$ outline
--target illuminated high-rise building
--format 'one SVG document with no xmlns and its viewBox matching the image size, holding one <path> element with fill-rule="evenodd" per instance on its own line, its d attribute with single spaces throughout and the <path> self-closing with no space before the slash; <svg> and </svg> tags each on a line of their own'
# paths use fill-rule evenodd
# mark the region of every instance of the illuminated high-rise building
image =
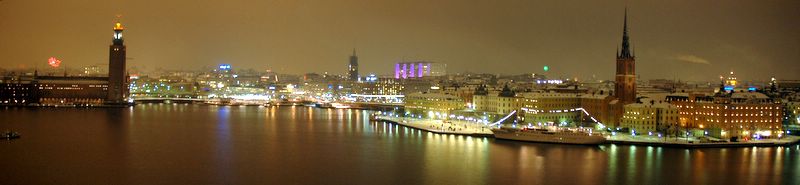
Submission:
<svg viewBox="0 0 800 185">
<path fill-rule="evenodd" d="M 112 45 L 110 45 L 108 79 L 108 87 L 106 103 L 111 104 L 120 104 L 125 103 L 125 99 L 127 96 L 128 89 L 126 85 L 126 48 L 122 34 L 124 29 L 121 23 L 117 22 L 113 28 L 114 32 L 112 41 Z"/>
<path fill-rule="evenodd" d="M 349 59 L 348 72 L 348 79 L 353 81 L 357 81 L 359 80 L 358 65 L 358 57 L 357 57 L 355 49 L 354 49 L 352 54 Z"/>
<path fill-rule="evenodd" d="M 627 25 L 627 9 L 625 12 L 622 42 L 622 50 L 617 53 L 616 62 L 615 91 L 615 95 L 623 105 L 636 102 L 636 87 L 635 64 L 635 57 L 630 47 Z"/>
</svg>

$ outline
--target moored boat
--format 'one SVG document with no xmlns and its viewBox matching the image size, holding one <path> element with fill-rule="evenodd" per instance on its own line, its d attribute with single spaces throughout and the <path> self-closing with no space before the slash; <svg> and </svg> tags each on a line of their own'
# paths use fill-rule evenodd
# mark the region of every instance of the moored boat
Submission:
<svg viewBox="0 0 800 185">
<path fill-rule="evenodd" d="M 595 145 L 606 143 L 606 138 L 601 135 L 601 134 L 579 129 L 565 129 L 567 128 L 557 129 L 535 128 L 523 127 L 525 128 L 496 128 L 491 130 L 494 134 L 495 138 L 513 140 L 535 142 L 550 143 L 573 144 Z"/>
<path fill-rule="evenodd" d="M 12 132 L 8 131 L 6 132 L 1 135 L 0 134 L 0 139 L 16 139 L 21 137 L 22 136 L 18 133 L 16 132 Z"/>
</svg>

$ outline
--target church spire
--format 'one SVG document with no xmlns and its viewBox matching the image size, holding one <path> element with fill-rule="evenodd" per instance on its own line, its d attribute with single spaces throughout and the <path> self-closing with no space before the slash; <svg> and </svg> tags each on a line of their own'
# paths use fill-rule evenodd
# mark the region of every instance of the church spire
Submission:
<svg viewBox="0 0 800 185">
<path fill-rule="evenodd" d="M 630 45 L 629 40 L 627 25 L 627 7 L 625 10 L 624 20 L 623 31 L 622 46 L 622 50 L 619 55 L 620 58 L 632 58 L 634 57 L 630 49 Z"/>
</svg>

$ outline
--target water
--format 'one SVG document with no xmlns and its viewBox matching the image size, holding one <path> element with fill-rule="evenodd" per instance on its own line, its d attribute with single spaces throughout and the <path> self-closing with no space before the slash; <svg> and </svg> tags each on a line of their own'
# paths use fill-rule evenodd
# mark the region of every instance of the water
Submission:
<svg viewBox="0 0 800 185">
<path fill-rule="evenodd" d="M 0 108 L 0 130 L 12 129 L 23 134 L 21 139 L 0 142 L 0 184 L 304 184 L 603 184 L 800 184 L 800 146 L 765 148 L 689 149 L 610 145 L 596 147 L 529 143 L 472 137 L 434 134 L 385 123 L 369 122 L 368 111 L 295 107 L 266 108 L 262 107 L 225 107 L 194 105 L 174 105 L 154 104 L 122 109 L 14 108 Z"/>
</svg>

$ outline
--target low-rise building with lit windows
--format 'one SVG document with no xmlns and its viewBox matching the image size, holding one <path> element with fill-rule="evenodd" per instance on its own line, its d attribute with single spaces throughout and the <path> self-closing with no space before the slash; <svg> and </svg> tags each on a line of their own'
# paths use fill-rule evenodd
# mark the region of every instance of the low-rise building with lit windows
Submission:
<svg viewBox="0 0 800 185">
<path fill-rule="evenodd" d="M 39 99 L 35 97 L 34 83 L 33 85 L 30 80 L 9 79 L 10 78 L 6 80 L 0 78 L 0 105 L 25 105 L 36 102 Z"/>
<path fill-rule="evenodd" d="M 105 102 L 108 89 L 108 78 L 104 77 L 66 77 L 42 76 L 36 78 L 34 86 L 38 100 L 37 102 L 42 105 L 76 105 L 80 106 L 97 105 L 101 105 Z"/>
<path fill-rule="evenodd" d="M 398 103 L 403 101 L 403 94 L 402 94 L 404 86 L 398 81 L 400 80 L 389 77 L 379 77 L 375 75 L 368 75 L 363 80 L 359 82 L 354 84 L 353 93 L 351 96 L 355 98 L 355 101 L 362 102 L 394 103 Z"/>
<path fill-rule="evenodd" d="M 533 123 L 537 124 L 542 123 L 563 123 L 580 122 L 582 112 L 577 109 L 581 108 L 581 102 L 580 95 L 576 93 L 537 92 L 531 93 L 522 93 L 523 101 L 522 111 L 523 113 L 522 120 L 526 123 Z"/>
<path fill-rule="evenodd" d="M 622 116 L 620 126 L 624 128 L 628 128 L 632 133 L 666 133 L 667 129 L 672 128 L 677 128 L 679 116 L 677 106 L 666 103 L 650 103 L 647 102 L 643 103 L 639 103 L 629 104 L 624 106 L 624 112 Z"/>
<path fill-rule="evenodd" d="M 782 124 L 783 114 L 781 104 L 778 100 L 770 98 L 761 93 L 755 92 L 721 92 L 711 96 L 691 94 L 677 94 L 667 96 L 666 100 L 679 108 L 679 124 L 683 127 L 702 129 L 706 131 L 710 136 L 721 138 L 772 138 L 782 136 L 783 132 Z"/>
<path fill-rule="evenodd" d="M 459 97 L 454 95 L 441 93 L 435 93 L 421 92 L 419 93 L 413 93 L 405 95 L 405 99 L 404 106 L 406 113 L 418 115 L 427 115 L 432 113 L 442 115 L 449 115 L 453 111 L 457 110 L 461 110 L 465 108 L 465 104 L 463 100 Z"/>
<path fill-rule="evenodd" d="M 106 98 L 108 91 L 108 77 L 58 76 L 35 76 L 14 77 L 13 79 L 5 79 L 0 82 L 0 104 L 5 105 L 21 105 L 60 106 L 93 106 L 102 105 L 106 102 Z"/>
<path fill-rule="evenodd" d="M 520 110 L 523 104 L 522 102 L 522 98 L 516 96 L 516 93 L 513 91 L 506 85 L 501 92 L 489 92 L 485 90 L 485 86 L 481 86 L 476 92 L 473 96 L 473 100 L 474 109 L 478 111 L 486 112 L 490 114 L 501 115 L 506 115 L 514 111 Z"/>
<path fill-rule="evenodd" d="M 592 122 L 596 121 L 605 124 L 610 127 L 618 127 L 618 119 L 622 114 L 622 106 L 618 106 L 618 102 L 615 97 L 603 92 L 597 93 L 589 93 L 580 95 L 580 102 L 581 108 L 588 114 L 583 116 L 582 121 L 587 122 L 592 121 Z M 593 117 L 596 120 L 592 120 Z"/>
</svg>

